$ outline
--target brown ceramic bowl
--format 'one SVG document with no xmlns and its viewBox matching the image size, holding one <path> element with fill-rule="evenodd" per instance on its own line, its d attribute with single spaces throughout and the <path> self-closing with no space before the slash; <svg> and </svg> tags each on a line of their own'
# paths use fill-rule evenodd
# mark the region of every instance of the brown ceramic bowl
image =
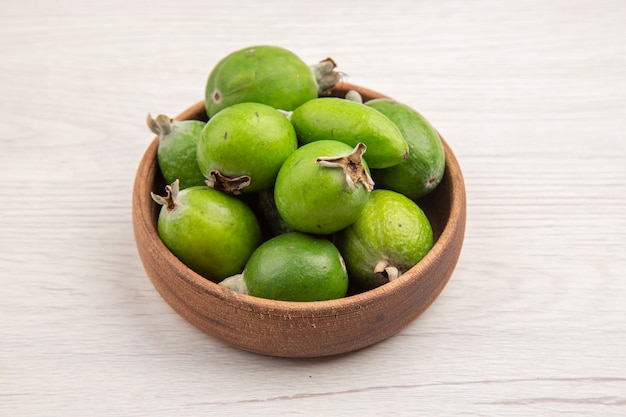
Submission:
<svg viewBox="0 0 626 417">
<path fill-rule="evenodd" d="M 150 197 L 150 192 L 163 193 L 165 184 L 157 164 L 157 137 L 146 150 L 136 175 L 133 194 L 133 225 L 138 252 L 148 276 L 157 290 L 176 312 L 202 331 L 224 342 L 245 350 L 278 357 L 321 357 L 354 351 L 381 341 L 395 334 L 431 305 L 445 287 L 456 265 L 463 244 L 466 216 L 466 206 L 464 182 L 457 160 L 445 140 L 446 168 L 444 177 L 437 189 L 418 202 L 431 220 L 436 240 L 432 249 L 418 264 L 397 279 L 378 288 L 336 300 L 313 302 L 291 302 L 268 300 L 237 293 L 205 279 L 188 268 L 167 249 L 158 236 L 156 226 L 159 208 Z M 357 89 L 365 100 L 385 96 L 370 90 L 342 82 L 331 94 L 342 98 L 349 89 Z M 176 118 L 207 120 L 203 102 L 199 102 L 183 112 Z"/>
</svg>

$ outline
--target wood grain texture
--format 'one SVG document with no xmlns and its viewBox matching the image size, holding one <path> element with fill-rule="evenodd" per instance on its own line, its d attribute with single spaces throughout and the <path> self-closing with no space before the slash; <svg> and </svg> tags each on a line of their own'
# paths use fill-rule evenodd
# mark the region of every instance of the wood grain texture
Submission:
<svg viewBox="0 0 626 417">
<path fill-rule="evenodd" d="M 412 2 L 407 0 L 361 1 L 358 6 L 325 0 L 314 3 L 236 0 L 210 3 L 197 1 L 80 2 L 71 0 L 51 4 L 8 0 L 0 14 L 0 232 L 0 416 L 79 416 L 316 415 L 623 416 L 626 412 L 626 279 L 626 145 L 626 9 L 609 0 L 458 1 Z M 414 106 L 436 126 L 454 150 L 464 173 L 468 199 L 466 240 L 456 271 L 435 304 L 394 337 L 361 351 L 331 359 L 287 360 L 246 353 L 209 338 L 179 317 L 160 297 L 145 275 L 134 246 L 131 217 L 132 178 L 152 135 L 143 123 L 147 112 L 175 114 L 202 98 L 206 76 L 214 63 L 231 50 L 257 43 L 277 44 L 290 48 L 310 62 L 333 56 L 348 81 L 380 91 Z"/>
</svg>

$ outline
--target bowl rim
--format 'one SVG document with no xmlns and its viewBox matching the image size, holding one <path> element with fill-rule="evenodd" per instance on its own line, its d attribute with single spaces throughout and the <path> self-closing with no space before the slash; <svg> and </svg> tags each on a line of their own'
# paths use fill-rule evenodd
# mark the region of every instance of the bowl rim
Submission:
<svg viewBox="0 0 626 417">
<path fill-rule="evenodd" d="M 389 293 L 399 291 L 420 277 L 429 266 L 439 260 L 448 243 L 459 231 L 464 234 L 465 221 L 459 222 L 449 221 L 453 218 L 465 218 L 465 189 L 463 177 L 457 159 L 442 135 L 438 133 L 443 144 L 446 157 L 446 174 L 451 176 L 450 185 L 450 210 L 440 235 L 425 257 L 398 278 L 379 287 L 333 300 L 303 302 L 266 299 L 236 292 L 202 276 L 187 266 L 168 249 L 158 235 L 157 228 L 152 219 L 148 205 L 152 202 L 149 192 L 153 182 L 145 180 L 141 185 L 141 179 L 149 175 L 154 170 L 157 159 L 158 136 L 153 139 L 143 155 L 136 178 L 133 193 L 133 205 L 138 205 L 141 223 L 145 225 L 149 239 L 159 253 L 166 257 L 165 261 L 176 267 L 187 282 L 200 292 L 209 293 L 236 308 L 257 311 L 269 316 L 283 316 L 287 311 L 291 315 L 306 317 L 336 316 L 342 312 L 351 313 L 360 306 L 377 302 L 387 297 Z M 192 119 L 205 108 L 204 100 L 200 100 L 177 115 L 175 120 L 185 120 Z M 384 99 L 389 97 L 369 89 L 349 83 L 343 82 L 336 87 L 336 91 L 346 91 L 357 88 L 365 96 L 369 95 Z M 142 192 L 147 195 L 137 195 Z"/>
</svg>

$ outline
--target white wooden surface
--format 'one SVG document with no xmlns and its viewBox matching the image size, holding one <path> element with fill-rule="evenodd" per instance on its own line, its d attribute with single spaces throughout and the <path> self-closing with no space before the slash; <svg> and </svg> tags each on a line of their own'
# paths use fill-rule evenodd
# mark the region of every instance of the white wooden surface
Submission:
<svg viewBox="0 0 626 417">
<path fill-rule="evenodd" d="M 0 416 L 181 416 L 217 415 L 626 416 L 626 7 L 612 0 L 462 1 L 251 1 L 27 1 L 7 0 L 0 14 Z M 229 51 L 262 42 L 288 47 L 310 63 L 332 55 L 350 81 L 385 93 L 416 107 L 442 132 L 456 153 L 465 174 L 468 200 L 467 240 L 455 274 L 436 304 L 398 335 L 368 349 L 335 358 L 287 361 L 238 351 L 199 332 L 174 313 L 152 287 L 137 257 L 131 226 L 131 188 L 136 166 L 152 136 L 143 122 L 148 112 L 174 115 L 202 97 L 206 76 L 214 64 Z"/>
</svg>

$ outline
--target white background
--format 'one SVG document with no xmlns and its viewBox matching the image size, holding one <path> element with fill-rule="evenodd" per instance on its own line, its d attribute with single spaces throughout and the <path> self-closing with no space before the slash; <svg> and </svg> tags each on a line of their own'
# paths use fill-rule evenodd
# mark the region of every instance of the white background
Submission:
<svg viewBox="0 0 626 417">
<path fill-rule="evenodd" d="M 193 416 L 208 415 L 423 416 L 626 416 L 626 8 L 613 0 L 461 1 L 248 1 L 29 1 L 3 0 L 0 21 L 0 416 Z M 131 193 L 136 166 L 153 136 L 145 124 L 146 113 L 175 115 L 203 97 L 206 78 L 213 65 L 230 51 L 257 44 L 274 44 L 289 48 L 310 64 L 331 55 L 350 81 L 384 93 L 415 107 L 439 129 L 457 155 L 465 177 L 468 201 L 466 241 L 456 271 L 443 293 L 427 311 L 397 335 L 373 347 L 338 357 L 309 360 L 278 359 L 244 352 L 206 336 L 184 321 L 161 299 L 146 276 L 136 252 L 131 223 Z"/>
</svg>

